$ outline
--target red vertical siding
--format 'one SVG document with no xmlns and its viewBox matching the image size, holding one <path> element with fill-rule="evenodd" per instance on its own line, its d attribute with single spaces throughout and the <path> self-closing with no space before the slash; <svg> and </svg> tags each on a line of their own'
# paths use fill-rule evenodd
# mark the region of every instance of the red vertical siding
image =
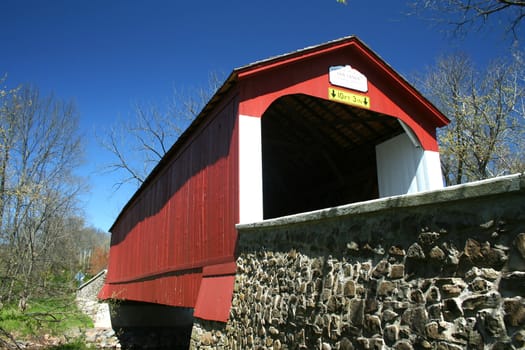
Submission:
<svg viewBox="0 0 525 350">
<path fill-rule="evenodd" d="M 238 147 L 236 98 L 231 98 L 192 133 L 181 145 L 177 144 L 170 154 L 168 162 L 142 190 L 126 208 L 113 226 L 109 266 L 106 284 L 100 296 L 104 298 L 112 297 L 120 299 L 159 303 L 176 306 L 194 307 L 202 278 L 202 267 L 233 261 L 236 238 L 235 225 L 238 221 Z"/>
<path fill-rule="evenodd" d="M 328 72 L 331 65 L 350 64 L 368 77 L 369 89 L 365 94 L 372 101 L 370 110 L 401 119 L 416 133 L 425 150 L 437 151 L 435 128 L 447 124 L 447 118 L 386 64 L 383 60 L 353 36 L 237 69 L 213 98 L 209 113 L 202 115 L 183 139 L 176 144 L 120 215 L 112 230 L 112 242 L 107 283 L 100 295 L 103 299 L 111 297 L 179 306 L 194 307 L 202 281 L 201 298 L 194 314 L 223 320 L 227 315 L 227 307 L 214 315 L 210 315 L 208 308 L 217 289 L 223 290 L 219 300 L 226 300 L 231 288 L 232 277 L 219 278 L 234 273 L 234 252 L 236 241 L 235 225 L 239 220 L 239 199 L 238 113 L 259 118 L 272 102 L 283 95 L 301 93 L 329 100 L 329 86 Z M 211 270 L 204 267 L 215 266 Z"/>
</svg>

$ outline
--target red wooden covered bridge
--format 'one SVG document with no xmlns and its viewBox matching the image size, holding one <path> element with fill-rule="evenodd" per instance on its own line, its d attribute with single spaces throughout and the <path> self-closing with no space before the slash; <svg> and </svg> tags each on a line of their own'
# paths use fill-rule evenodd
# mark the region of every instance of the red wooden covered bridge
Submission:
<svg viewBox="0 0 525 350">
<path fill-rule="evenodd" d="M 112 234 L 108 275 L 100 297 L 191 308 L 197 318 L 224 321 L 228 319 L 235 274 L 236 224 L 250 222 L 382 197 L 439 188 L 443 186 L 435 129 L 447 124 L 447 118 L 359 39 L 351 36 L 259 62 L 234 70 L 191 125 L 173 146 L 126 205 L 110 230 Z"/>
</svg>

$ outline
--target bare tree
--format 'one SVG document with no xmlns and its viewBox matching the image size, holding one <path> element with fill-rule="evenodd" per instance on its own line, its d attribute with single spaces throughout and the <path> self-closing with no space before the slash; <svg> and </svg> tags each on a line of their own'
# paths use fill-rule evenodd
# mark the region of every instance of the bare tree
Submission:
<svg viewBox="0 0 525 350">
<path fill-rule="evenodd" d="M 133 184 L 138 187 L 145 179 L 149 173 L 165 154 L 185 129 L 197 115 L 220 85 L 220 80 L 217 74 L 210 74 L 208 88 L 194 90 L 186 93 L 174 92 L 171 100 L 163 107 L 155 106 L 145 107 L 141 105 L 136 105 L 134 118 L 126 122 L 121 122 L 112 127 L 107 134 L 100 138 L 101 145 L 112 155 L 113 161 L 105 167 L 105 171 L 120 173 L 120 179 L 115 185 L 117 189 L 126 184 Z"/>
<path fill-rule="evenodd" d="M 26 300 L 49 272 L 53 255 L 58 244 L 68 236 L 64 223 L 65 218 L 72 215 L 75 211 L 79 192 L 83 187 L 82 182 L 72 173 L 81 160 L 82 152 L 80 135 L 78 135 L 77 116 L 73 105 L 59 101 L 52 97 L 41 98 L 37 89 L 29 87 L 23 87 L 3 94 L 0 107 L 0 136 L 1 140 L 0 153 L 0 246 L 2 250 L 0 256 L 0 273 L 3 277 L 0 286 L 0 294 L 9 301 L 16 297 Z"/>
<path fill-rule="evenodd" d="M 412 3 L 418 12 L 430 11 L 434 15 L 434 19 L 440 22 L 444 22 L 453 26 L 456 32 L 460 32 L 473 25 L 482 26 L 487 24 L 490 20 L 494 20 L 497 24 L 504 23 L 504 30 L 508 33 L 512 33 L 516 39 L 519 38 L 519 34 L 525 15 L 525 0 L 416 0 Z"/>
<path fill-rule="evenodd" d="M 438 133 L 444 177 L 448 185 L 472 181 L 525 170 L 524 154 L 525 121 L 523 112 L 525 107 L 525 83 L 524 79 L 525 65 L 521 56 L 516 53 L 511 60 L 499 60 L 494 62 L 484 71 L 478 71 L 471 60 L 466 55 L 456 54 L 439 59 L 435 67 L 429 69 L 427 74 L 418 83 L 421 89 L 451 120 L 451 124 Z"/>
</svg>

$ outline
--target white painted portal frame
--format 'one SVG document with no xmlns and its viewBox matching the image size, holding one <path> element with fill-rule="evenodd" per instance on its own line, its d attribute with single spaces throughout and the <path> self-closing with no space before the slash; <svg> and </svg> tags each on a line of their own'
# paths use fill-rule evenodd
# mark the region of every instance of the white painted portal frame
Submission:
<svg viewBox="0 0 525 350">
<path fill-rule="evenodd" d="M 244 223 L 255 222 L 263 220 L 263 190 L 262 167 L 262 153 L 261 130 L 261 118 L 241 115 L 239 117 L 239 219 L 240 223 Z"/>
<path fill-rule="evenodd" d="M 427 151 L 422 149 L 414 135 L 410 137 L 406 132 L 376 146 L 377 178 L 380 198 L 443 188 L 443 184 L 439 153 L 434 151 Z M 263 195 L 261 118 L 243 115 L 239 115 L 239 223 L 257 222 L 263 220 Z"/>
</svg>

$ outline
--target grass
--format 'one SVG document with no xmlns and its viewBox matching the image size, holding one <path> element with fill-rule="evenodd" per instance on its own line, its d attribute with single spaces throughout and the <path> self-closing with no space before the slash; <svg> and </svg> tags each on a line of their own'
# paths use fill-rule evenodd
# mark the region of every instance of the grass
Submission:
<svg viewBox="0 0 525 350">
<path fill-rule="evenodd" d="M 93 327 L 92 320 L 77 308 L 73 295 L 63 298 L 39 299 L 30 300 L 27 309 L 23 312 L 15 305 L 4 305 L 0 310 L 0 327 L 18 339 L 28 340 L 29 339 L 42 339 L 44 335 L 59 336 L 66 334 L 72 329 L 84 329 Z M 49 349 L 88 349 L 82 344 L 81 339 L 72 339 L 70 344 L 61 345 Z"/>
<path fill-rule="evenodd" d="M 85 343 L 81 340 L 76 340 L 67 344 L 59 345 L 48 348 L 48 350 L 82 350 L 93 349 L 84 344 Z"/>
</svg>

